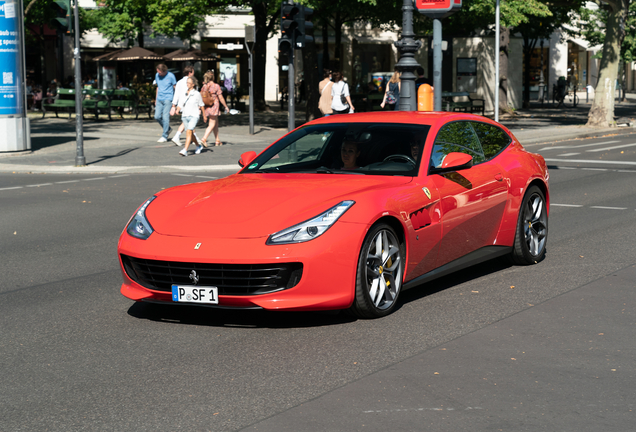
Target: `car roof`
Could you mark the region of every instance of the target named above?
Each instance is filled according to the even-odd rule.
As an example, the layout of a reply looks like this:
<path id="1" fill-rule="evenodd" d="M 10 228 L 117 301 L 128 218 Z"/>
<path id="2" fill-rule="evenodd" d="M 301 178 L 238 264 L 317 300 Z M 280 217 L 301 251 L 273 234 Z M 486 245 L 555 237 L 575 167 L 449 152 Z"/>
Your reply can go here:
<path id="1" fill-rule="evenodd" d="M 349 123 L 369 122 L 370 123 L 406 123 L 413 124 L 434 125 L 439 123 L 444 124 L 450 121 L 461 120 L 468 120 L 481 121 L 489 123 L 499 124 L 485 117 L 466 113 L 446 112 L 429 112 L 407 111 L 378 111 L 374 112 L 369 112 L 350 114 L 339 114 L 320 118 L 310 122 L 307 124 Z"/>

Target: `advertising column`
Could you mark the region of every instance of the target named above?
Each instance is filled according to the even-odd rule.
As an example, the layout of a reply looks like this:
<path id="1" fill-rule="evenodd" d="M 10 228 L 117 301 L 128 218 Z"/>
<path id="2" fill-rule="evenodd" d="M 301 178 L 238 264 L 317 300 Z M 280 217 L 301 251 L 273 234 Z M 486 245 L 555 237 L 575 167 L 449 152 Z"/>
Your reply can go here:
<path id="1" fill-rule="evenodd" d="M 23 47 L 24 43 L 23 37 L 22 6 L 21 0 L 0 0 L 0 135 L 0 152 L 29 150 L 31 148 L 28 118 L 26 116 L 26 107 L 24 59 Z"/>

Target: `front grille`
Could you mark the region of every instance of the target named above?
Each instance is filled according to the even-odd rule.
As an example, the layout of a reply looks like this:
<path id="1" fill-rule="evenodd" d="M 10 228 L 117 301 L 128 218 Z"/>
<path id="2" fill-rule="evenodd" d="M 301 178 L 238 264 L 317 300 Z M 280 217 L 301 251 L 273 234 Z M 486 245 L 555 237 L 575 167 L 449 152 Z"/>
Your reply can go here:
<path id="1" fill-rule="evenodd" d="M 252 264 L 227 264 L 193 263 L 141 259 L 121 254 L 121 258 L 127 275 L 134 281 L 146 288 L 159 291 L 171 292 L 171 285 L 194 285 L 190 277 L 193 269 L 199 277 L 198 286 L 213 286 L 218 287 L 219 295 L 248 295 L 263 294 L 294 287 L 301 279 L 303 267 L 302 263 Z"/>

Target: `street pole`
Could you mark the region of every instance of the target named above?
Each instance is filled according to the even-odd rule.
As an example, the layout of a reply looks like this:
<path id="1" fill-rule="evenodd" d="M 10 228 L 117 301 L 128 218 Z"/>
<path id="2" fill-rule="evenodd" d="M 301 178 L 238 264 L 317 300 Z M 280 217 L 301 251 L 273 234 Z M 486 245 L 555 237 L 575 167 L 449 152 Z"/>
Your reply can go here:
<path id="1" fill-rule="evenodd" d="M 442 66 L 442 25 L 440 19 L 434 19 L 433 24 L 433 76 L 434 98 L 434 111 L 438 112 L 442 110 L 442 78 L 441 74 Z"/>
<path id="2" fill-rule="evenodd" d="M 288 131 L 292 131 L 295 127 L 295 108 L 294 104 L 295 94 L 295 82 L 294 61 L 295 39 L 295 34 L 292 38 L 292 42 L 291 47 L 289 51 L 288 72 Z"/>
<path id="3" fill-rule="evenodd" d="M 414 9 L 412 0 L 403 0 L 403 4 L 402 8 L 403 14 L 403 22 L 401 39 L 394 43 L 401 55 L 399 62 L 395 66 L 398 71 L 401 72 L 401 78 L 400 101 L 398 110 L 403 111 L 417 111 L 417 98 L 415 82 L 417 78 L 415 71 L 420 65 L 414 58 L 415 54 L 421 46 L 421 42 L 414 39 L 413 24 L 413 11 Z"/>
<path id="4" fill-rule="evenodd" d="M 495 54 L 495 86 L 494 119 L 497 123 L 499 120 L 499 77 L 500 49 L 500 0 L 496 0 L 496 31 Z"/>
<path id="5" fill-rule="evenodd" d="M 249 126 L 249 131 L 250 135 L 254 135 L 254 107 L 253 84 L 253 54 L 250 48 L 249 44 L 255 42 L 255 26 L 246 26 L 245 31 L 245 43 L 246 47 L 249 57 Z"/>
<path id="6" fill-rule="evenodd" d="M 82 167 L 86 166 L 86 161 L 83 150 L 83 128 L 82 105 L 81 70 L 80 47 L 79 5 L 79 0 L 75 0 L 74 11 L 74 33 L 75 45 L 74 50 L 75 72 L 75 85 L 76 119 L 76 152 L 75 167 Z"/>

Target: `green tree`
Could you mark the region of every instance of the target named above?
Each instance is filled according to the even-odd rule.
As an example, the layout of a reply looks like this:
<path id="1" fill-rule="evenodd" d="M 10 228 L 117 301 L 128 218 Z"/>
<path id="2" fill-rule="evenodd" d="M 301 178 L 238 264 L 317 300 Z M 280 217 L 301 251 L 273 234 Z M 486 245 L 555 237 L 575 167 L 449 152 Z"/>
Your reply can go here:
<path id="1" fill-rule="evenodd" d="M 112 41 L 126 41 L 129 47 L 136 41 L 139 47 L 144 47 L 144 31 L 151 30 L 150 36 L 163 35 L 170 37 L 178 37 L 183 40 L 189 40 L 197 33 L 199 23 L 205 21 L 205 16 L 213 12 L 208 9 L 205 0 L 104 0 L 103 6 L 97 10 L 96 15 L 98 22 L 97 28 L 100 33 Z"/>
<path id="2" fill-rule="evenodd" d="M 534 16 L 529 17 L 528 21 L 520 24 L 515 27 L 513 32 L 519 32 L 523 38 L 524 64 L 524 83 L 523 104 L 524 108 L 529 108 L 530 92 L 530 63 L 532 54 L 539 39 L 549 39 L 551 34 L 562 27 L 565 23 L 571 22 L 574 12 L 579 10 L 586 0 L 562 0 L 559 4 L 549 4 L 552 15 L 540 17 Z"/>
<path id="3" fill-rule="evenodd" d="M 581 9 L 581 16 L 582 23 L 581 32 L 592 45 L 603 44 L 602 55 L 598 80 L 595 90 L 595 97 L 589 113 L 587 125 L 592 126 L 607 127 L 614 124 L 614 104 L 615 84 L 619 74 L 619 67 L 621 60 L 628 63 L 636 59 L 636 5 L 627 0 L 618 0 L 616 1 L 604 1 L 597 10 Z"/>
<path id="4" fill-rule="evenodd" d="M 498 85 L 499 97 L 499 110 L 504 111 L 509 111 L 507 95 L 508 87 L 508 62 L 510 35 L 512 30 L 526 23 L 530 23 L 532 17 L 551 17 L 552 13 L 548 5 L 538 0 L 501 0 L 500 5 L 500 38 L 499 67 L 499 81 Z M 494 31 L 496 2 L 492 0 L 475 0 L 464 5 L 459 13 L 452 16 L 448 19 L 455 32 L 467 33 L 466 29 L 482 29 L 493 35 Z"/>

